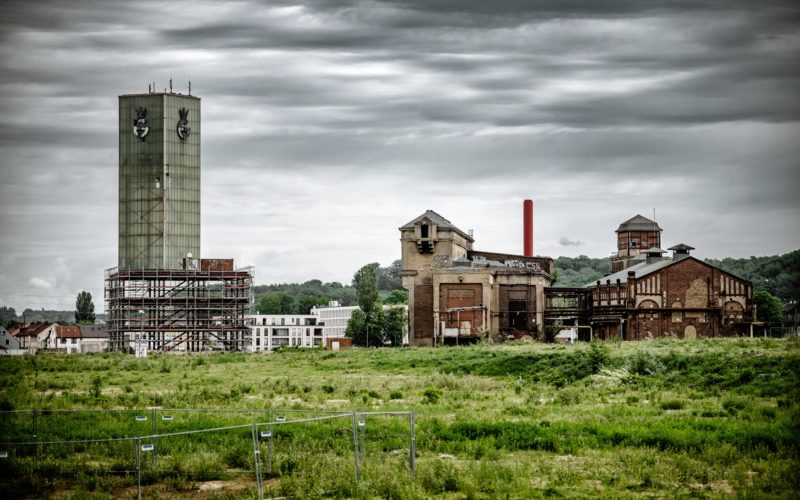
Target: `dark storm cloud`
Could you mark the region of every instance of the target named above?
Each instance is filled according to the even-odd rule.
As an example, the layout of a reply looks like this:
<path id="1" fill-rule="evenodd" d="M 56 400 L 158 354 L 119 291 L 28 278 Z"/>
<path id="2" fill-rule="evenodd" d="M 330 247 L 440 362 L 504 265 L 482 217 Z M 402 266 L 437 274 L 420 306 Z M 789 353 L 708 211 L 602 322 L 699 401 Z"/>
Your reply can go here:
<path id="1" fill-rule="evenodd" d="M 311 278 L 346 280 L 362 262 L 379 260 L 386 265 L 397 257 L 395 228 L 430 207 L 477 230 L 485 249 L 516 251 L 507 205 L 525 197 L 537 198 L 537 244 L 543 253 L 578 252 L 603 256 L 613 244 L 613 227 L 636 212 L 648 213 L 656 204 L 672 237 L 711 249 L 706 255 L 775 253 L 798 247 L 797 231 L 779 231 L 757 221 L 760 213 L 779 228 L 798 228 L 798 136 L 800 132 L 800 5 L 796 2 L 587 0 L 435 1 L 184 2 L 6 1 L 0 27 L 0 208 L 4 237 L 0 243 L 0 303 L 30 293 L 60 294 L 68 307 L 81 287 L 102 297 L 102 266 L 114 265 L 116 185 L 117 95 L 144 91 L 153 80 L 161 91 L 173 77 L 176 91 L 185 92 L 187 79 L 203 101 L 203 251 L 259 265 L 259 282 Z M 353 225 L 375 230 L 350 235 Z M 77 249 L 91 246 L 90 260 Z M 708 229 L 695 231 L 687 218 Z M 300 234 L 314 234 L 313 241 L 301 241 Z"/>

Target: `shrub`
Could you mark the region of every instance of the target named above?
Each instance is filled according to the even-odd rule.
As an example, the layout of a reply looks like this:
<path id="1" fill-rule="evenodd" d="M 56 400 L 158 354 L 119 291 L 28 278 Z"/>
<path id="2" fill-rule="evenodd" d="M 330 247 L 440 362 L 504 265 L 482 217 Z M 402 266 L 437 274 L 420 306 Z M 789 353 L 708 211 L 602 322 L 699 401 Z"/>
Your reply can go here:
<path id="1" fill-rule="evenodd" d="M 438 403 L 440 399 L 442 394 L 440 390 L 432 387 L 427 387 L 423 392 L 423 403 L 428 404 L 434 404 Z"/>
<path id="2" fill-rule="evenodd" d="M 608 364 L 610 359 L 608 347 L 600 342 L 592 342 L 589 349 L 588 358 L 589 368 L 593 374 L 599 373 L 602 368 Z"/>
<path id="3" fill-rule="evenodd" d="M 628 359 L 628 368 L 629 372 L 639 375 L 644 376 L 652 375 L 658 373 L 663 370 L 663 366 L 654 355 L 648 352 L 639 352 L 636 353 Z"/>
<path id="4" fill-rule="evenodd" d="M 397 390 L 390 392 L 390 400 L 396 400 L 403 399 L 403 394 L 399 391 L 395 391 Z"/>
<path id="5" fill-rule="evenodd" d="M 684 405 L 682 401 L 675 399 L 671 399 L 673 400 L 668 400 L 661 402 L 660 407 L 664 410 L 678 410 L 683 409 Z"/>

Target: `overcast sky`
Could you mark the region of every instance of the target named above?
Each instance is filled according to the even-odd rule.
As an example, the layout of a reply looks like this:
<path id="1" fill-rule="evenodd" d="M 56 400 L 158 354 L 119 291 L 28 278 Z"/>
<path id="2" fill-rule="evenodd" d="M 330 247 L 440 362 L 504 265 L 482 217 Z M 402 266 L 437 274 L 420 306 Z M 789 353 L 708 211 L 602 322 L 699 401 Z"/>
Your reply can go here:
<path id="1" fill-rule="evenodd" d="M 637 213 L 656 219 L 663 229 L 663 247 L 682 242 L 694 246 L 698 257 L 773 255 L 800 248 L 800 6 L 799 2 L 707 1 L 670 2 L 581 0 L 292 2 L 30 1 L 4 1 L 0 27 L 0 306 L 73 309 L 77 292 L 88 289 L 102 311 L 103 272 L 117 261 L 117 95 L 144 92 L 151 80 L 163 91 L 172 76 L 175 92 L 185 92 L 190 79 L 193 94 L 202 97 L 202 257 L 235 258 L 237 265 L 256 265 L 256 284 L 312 280 L 349 282 L 356 268 L 373 260 L 385 265 L 400 257 L 398 227 L 431 208 L 465 230 L 474 229 L 477 250 L 522 253 L 522 200 L 535 199 L 535 254 L 603 257 L 615 250 L 617 225 Z"/>

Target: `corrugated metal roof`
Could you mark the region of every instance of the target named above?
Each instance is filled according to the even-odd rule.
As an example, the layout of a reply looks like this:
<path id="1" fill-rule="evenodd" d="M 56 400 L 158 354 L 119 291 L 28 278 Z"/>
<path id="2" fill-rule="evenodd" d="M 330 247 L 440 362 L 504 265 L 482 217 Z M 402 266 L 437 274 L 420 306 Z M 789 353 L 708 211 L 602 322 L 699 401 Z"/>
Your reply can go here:
<path id="1" fill-rule="evenodd" d="M 615 284 L 618 278 L 621 283 L 627 283 L 628 272 L 634 271 L 637 279 L 649 274 L 677 261 L 669 260 L 661 260 L 653 263 L 642 262 L 629 267 L 618 272 L 604 277 L 600 280 L 602 285 L 608 280 Z M 596 285 L 596 281 L 584 285 L 584 287 L 588 288 Z"/>
<path id="2" fill-rule="evenodd" d="M 681 243 L 668 248 L 668 250 L 676 251 L 679 250 L 694 250 L 695 248 L 685 244 Z"/>
<path id="3" fill-rule="evenodd" d="M 641 215 L 637 214 L 637 215 L 627 220 L 620 225 L 616 232 L 631 231 L 663 231 L 656 222 L 649 219 Z"/>
<path id="4" fill-rule="evenodd" d="M 667 259 L 652 263 L 648 263 L 645 261 L 629 267 L 618 272 L 604 277 L 600 280 L 602 285 L 608 280 L 615 284 L 617 279 L 622 283 L 626 283 L 628 272 L 635 271 L 635 278 L 638 279 L 670 265 L 690 260 L 694 260 L 702 265 L 713 268 L 734 278 L 748 282 L 748 280 L 735 275 L 719 267 L 691 256 L 686 256 L 685 258 L 679 259 Z M 584 288 L 589 288 L 595 286 L 597 281 L 584 285 Z"/>

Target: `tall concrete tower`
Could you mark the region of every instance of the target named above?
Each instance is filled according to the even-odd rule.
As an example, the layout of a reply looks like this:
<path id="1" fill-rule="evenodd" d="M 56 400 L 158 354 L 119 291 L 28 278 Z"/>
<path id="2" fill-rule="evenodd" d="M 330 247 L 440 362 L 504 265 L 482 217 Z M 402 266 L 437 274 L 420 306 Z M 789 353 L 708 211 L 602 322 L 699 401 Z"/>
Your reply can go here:
<path id="1" fill-rule="evenodd" d="M 200 98 L 172 93 L 149 93 L 119 96 L 119 220 L 118 269 L 180 269 L 187 253 L 196 259 L 200 259 L 200 149 L 201 131 Z"/>

